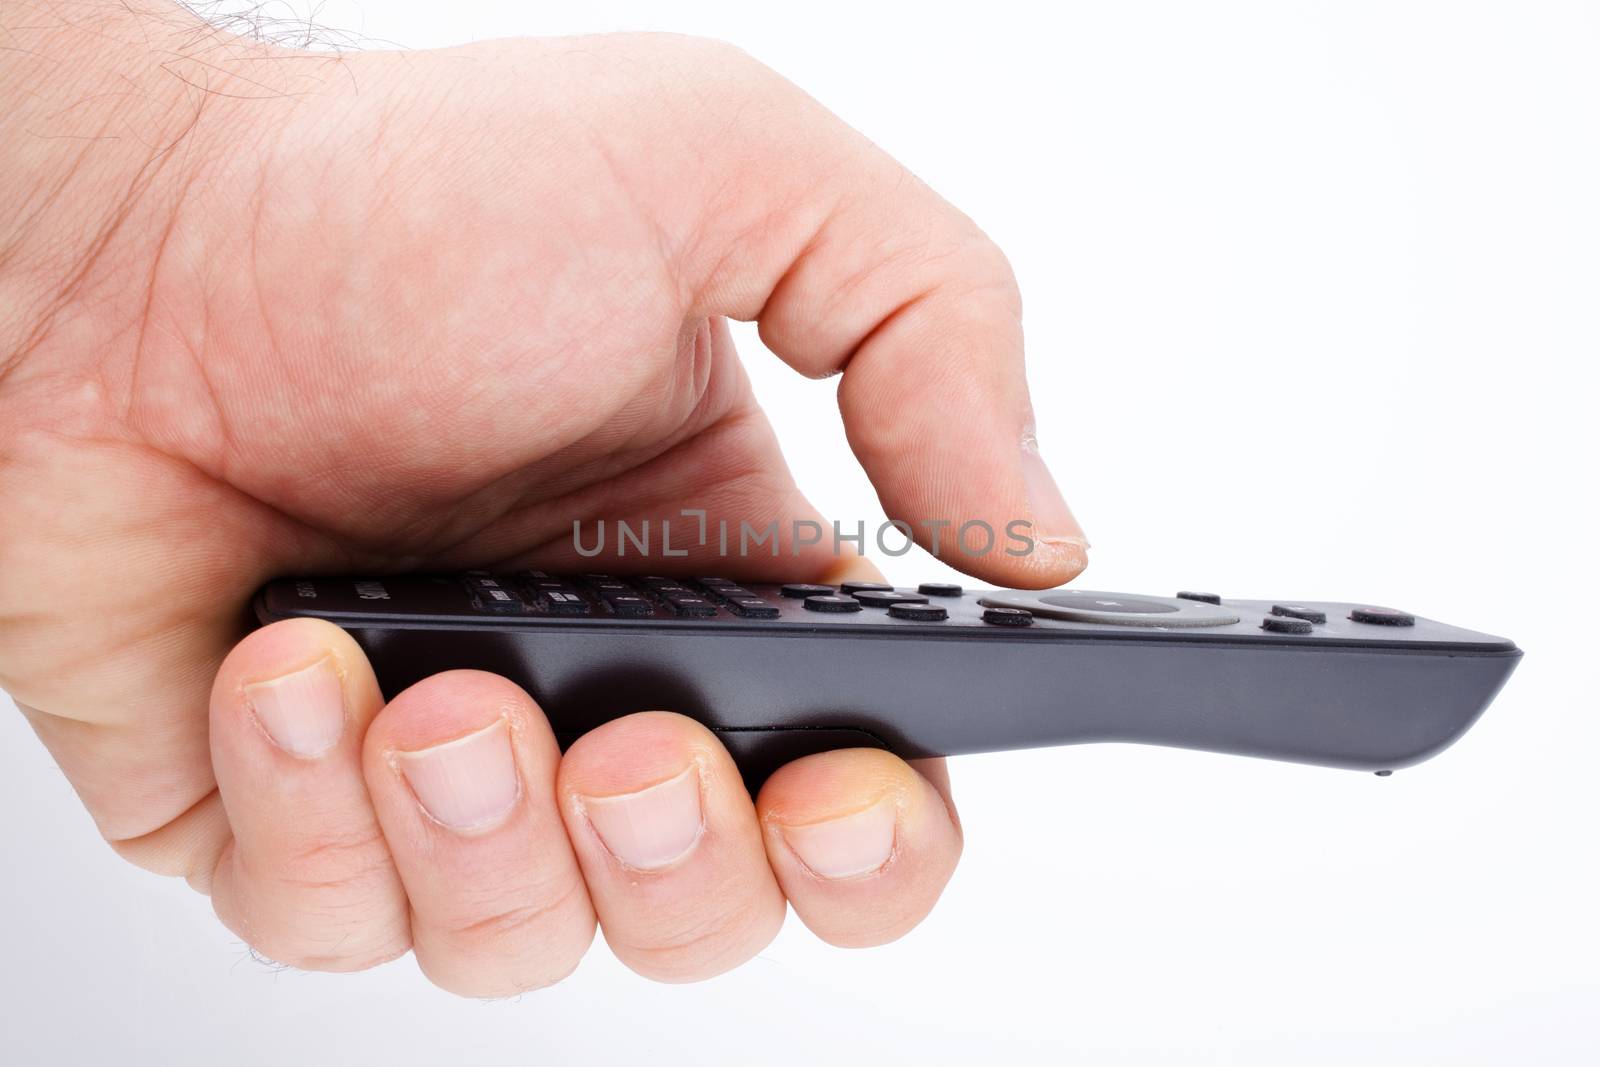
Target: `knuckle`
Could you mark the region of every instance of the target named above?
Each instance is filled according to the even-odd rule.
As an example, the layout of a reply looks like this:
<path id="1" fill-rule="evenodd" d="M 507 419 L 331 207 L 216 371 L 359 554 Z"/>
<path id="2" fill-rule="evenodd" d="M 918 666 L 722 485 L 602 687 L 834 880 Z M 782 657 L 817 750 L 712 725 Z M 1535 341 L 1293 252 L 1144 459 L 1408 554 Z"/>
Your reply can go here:
<path id="1" fill-rule="evenodd" d="M 645 977 L 662 982 L 690 982 L 709 978 L 745 963 L 769 943 L 782 925 L 783 909 L 745 906 L 672 917 L 645 936 L 622 940 L 608 932 L 607 939 L 618 958 L 631 969 Z"/>
<path id="2" fill-rule="evenodd" d="M 213 906 L 219 919 L 257 955 L 272 964 L 305 971 L 346 972 L 365 970 L 403 955 L 411 946 L 404 900 L 384 846 L 367 838 L 318 837 L 289 847 L 268 863 L 229 848 L 220 859 L 212 878 Z"/>
<path id="3" fill-rule="evenodd" d="M 582 879 L 573 878 L 563 889 L 532 902 L 514 904 L 469 918 L 449 919 L 440 924 L 417 921 L 415 950 L 419 967 L 434 985 L 458 996 L 489 999 L 513 996 L 554 985 L 570 975 L 578 966 L 594 935 L 594 918 L 587 906 Z"/>
<path id="4" fill-rule="evenodd" d="M 395 877 L 387 845 L 374 824 L 349 834 L 333 833 L 314 834 L 286 843 L 283 857 L 264 876 L 286 889 L 320 892 L 388 883 Z"/>
<path id="5" fill-rule="evenodd" d="M 573 876 L 555 888 L 537 890 L 529 895 L 530 899 L 509 905 L 472 908 L 459 916 L 449 916 L 438 928 L 441 934 L 454 942 L 470 944 L 480 943 L 503 944 L 511 940 L 522 941 L 538 937 L 553 925 L 566 922 L 570 911 L 584 889 L 581 879 Z"/>
<path id="6" fill-rule="evenodd" d="M 701 68 L 707 63 L 745 73 L 752 72 L 771 72 L 769 68 L 743 48 L 725 39 L 695 35 L 684 35 L 676 38 L 679 48 L 679 53 L 683 60 L 694 67 Z"/>
<path id="7" fill-rule="evenodd" d="M 314 911 L 269 906 L 225 892 L 213 900 L 216 912 L 223 924 L 243 941 L 252 956 L 267 965 L 312 972 L 345 973 L 366 970 L 399 957 L 410 948 L 409 931 L 402 916 L 389 909 L 371 907 L 373 902 L 359 897 L 336 909 L 320 908 Z"/>

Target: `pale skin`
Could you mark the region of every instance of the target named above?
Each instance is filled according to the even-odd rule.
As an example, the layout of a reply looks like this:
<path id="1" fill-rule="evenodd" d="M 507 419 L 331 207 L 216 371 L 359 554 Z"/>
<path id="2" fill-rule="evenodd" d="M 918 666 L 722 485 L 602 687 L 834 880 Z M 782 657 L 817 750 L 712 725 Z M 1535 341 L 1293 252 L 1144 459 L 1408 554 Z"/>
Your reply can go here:
<path id="1" fill-rule="evenodd" d="M 434 676 L 385 702 L 362 651 L 337 627 L 304 619 L 248 631 L 249 594 L 273 575 L 525 566 L 593 570 L 572 551 L 572 521 L 660 519 L 692 506 L 736 524 L 824 520 L 796 488 L 731 344 L 725 319 L 756 320 L 766 345 L 803 376 L 843 375 L 838 397 L 847 437 L 891 517 L 1032 522 L 1038 549 L 1028 556 L 940 554 L 981 579 L 1009 586 L 1059 585 L 1084 568 L 1084 538 L 1037 455 L 1024 377 L 1018 290 L 1005 259 L 971 221 L 792 85 L 729 45 L 666 35 L 508 41 L 440 51 L 326 56 L 246 41 L 155 0 L 18 0 L 0 11 L 0 678 L 120 855 L 210 894 L 219 918 L 262 955 L 304 969 L 358 971 L 411 951 L 430 980 L 462 996 L 505 996 L 556 982 L 575 968 L 599 927 L 621 961 L 655 980 L 699 980 L 746 962 L 776 935 L 788 904 L 818 937 L 845 947 L 899 938 L 928 914 L 955 868 L 962 842 L 944 764 L 852 749 L 786 765 L 752 799 L 715 735 L 669 708 L 615 719 L 560 753 L 538 704 L 507 680 L 471 671 Z M 676 571 L 819 581 L 875 574 L 866 561 L 786 544 L 779 558 L 719 559 L 692 545 Z"/>

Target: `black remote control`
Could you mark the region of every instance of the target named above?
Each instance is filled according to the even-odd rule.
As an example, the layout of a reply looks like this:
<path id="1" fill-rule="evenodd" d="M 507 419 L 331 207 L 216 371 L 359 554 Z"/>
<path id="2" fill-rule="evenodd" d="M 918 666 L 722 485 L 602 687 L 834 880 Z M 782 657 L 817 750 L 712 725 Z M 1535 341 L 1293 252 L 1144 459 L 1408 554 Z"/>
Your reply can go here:
<path id="1" fill-rule="evenodd" d="M 902 589 L 869 582 L 776 585 L 712 578 L 557 576 L 534 570 L 502 575 L 479 571 L 460 575 L 283 579 L 258 594 L 256 612 L 263 623 L 298 616 L 322 617 L 347 629 L 368 653 L 387 697 L 440 670 L 472 667 L 502 674 L 526 688 L 542 706 L 563 746 L 607 720 L 641 710 L 673 710 L 696 718 L 718 732 L 753 785 L 789 759 L 834 748 L 876 745 L 908 758 L 1086 742 L 1128 742 L 1185 747 L 1384 773 L 1434 756 L 1462 735 L 1485 709 L 1522 656 L 1513 643 L 1386 608 L 1341 603 L 1245 601 L 1192 592 L 1163 597 L 1064 589 L 1044 591 L 970 590 L 942 582 Z"/>

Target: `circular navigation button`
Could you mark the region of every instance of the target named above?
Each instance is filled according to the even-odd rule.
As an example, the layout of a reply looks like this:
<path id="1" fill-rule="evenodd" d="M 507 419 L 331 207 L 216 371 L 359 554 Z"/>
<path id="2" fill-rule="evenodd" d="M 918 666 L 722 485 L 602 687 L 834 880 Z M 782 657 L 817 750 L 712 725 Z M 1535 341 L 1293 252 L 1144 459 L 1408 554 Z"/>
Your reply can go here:
<path id="1" fill-rule="evenodd" d="M 1166 602 L 1124 596 L 1120 594 L 1080 594 L 1061 593 L 1039 597 L 1041 603 L 1053 606 L 1092 610 L 1101 613 L 1165 614 L 1179 611 L 1179 606 Z"/>
<path id="2" fill-rule="evenodd" d="M 927 603 L 927 597 L 917 594 L 902 593 L 891 590 L 864 590 L 851 593 L 861 603 L 870 607 L 886 608 L 896 603 Z"/>
<path id="3" fill-rule="evenodd" d="M 957 584 L 947 583 L 928 582 L 919 585 L 918 592 L 927 596 L 956 597 L 962 595 L 963 587 Z"/>
<path id="4" fill-rule="evenodd" d="M 1302 618 L 1271 614 L 1264 617 L 1260 627 L 1270 632 L 1290 634 L 1309 634 L 1313 632 L 1313 622 Z"/>
<path id="5" fill-rule="evenodd" d="M 832 595 L 835 591 L 833 587 L 825 585 L 798 583 L 792 583 L 781 586 L 781 595 L 788 598 L 803 598 L 821 595 Z"/>
<path id="6" fill-rule="evenodd" d="M 851 594 L 863 591 L 893 591 L 893 586 L 883 583 L 868 581 L 845 581 L 840 584 L 840 591 L 846 594 Z"/>
<path id="7" fill-rule="evenodd" d="M 1322 610 L 1300 605 L 1273 605 L 1270 610 L 1272 615 L 1304 620 L 1316 624 L 1325 624 L 1327 615 Z"/>
<path id="8" fill-rule="evenodd" d="M 987 623 L 1003 626 L 1027 626 L 1032 624 L 1033 620 L 1032 612 L 1022 609 L 1003 607 L 989 607 L 983 613 L 982 620 Z"/>
<path id="9" fill-rule="evenodd" d="M 946 608 L 925 603 L 897 603 L 889 606 L 889 615 L 895 618 L 916 621 L 945 621 L 948 617 L 948 613 Z"/>
<path id="10" fill-rule="evenodd" d="M 1221 605 L 1221 599 L 1219 595 L 1205 592 L 1187 591 L 1180 591 L 1176 593 L 1176 598 L 1217 605 Z"/>
<path id="11" fill-rule="evenodd" d="M 1390 608 L 1371 606 L 1355 607 L 1348 617 L 1353 621 L 1370 624 L 1394 626 L 1413 626 L 1416 620 L 1413 615 Z"/>
<path id="12" fill-rule="evenodd" d="M 1229 608 L 1186 599 L 1137 596 L 1119 593 L 1082 590 L 1057 590 L 1040 593 L 1014 590 L 1003 590 L 982 594 L 978 602 L 985 606 L 1023 609 L 1042 617 L 1073 622 L 1118 626 L 1176 628 L 1217 626 L 1240 622 L 1239 614 Z"/>
<path id="13" fill-rule="evenodd" d="M 805 598 L 804 607 L 809 610 L 821 612 L 838 613 L 848 613 L 862 610 L 862 605 L 852 597 L 833 595 L 813 595 Z"/>

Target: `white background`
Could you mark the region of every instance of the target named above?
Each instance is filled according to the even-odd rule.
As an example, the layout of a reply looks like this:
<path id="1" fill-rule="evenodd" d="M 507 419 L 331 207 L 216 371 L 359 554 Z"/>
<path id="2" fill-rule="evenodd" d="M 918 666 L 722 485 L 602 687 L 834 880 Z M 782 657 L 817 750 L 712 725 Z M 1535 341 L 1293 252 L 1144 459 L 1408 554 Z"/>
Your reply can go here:
<path id="1" fill-rule="evenodd" d="M 126 867 L 103 846 L 49 758 L 8 705 L 0 716 L 0 1061 L 190 1064 L 383 1063 L 934 1063 L 1575 1064 L 1600 1059 L 1597 650 L 1594 363 L 1600 354 L 1600 22 L 1591 7 L 1551 4 L 1008 4 L 518 3 L 506 0 L 325 5 L 322 22 L 415 47 L 506 35 L 656 27 L 732 39 L 804 86 L 973 215 L 1013 258 L 1028 308 L 1030 367 L 1044 449 L 1095 544 L 1089 587 L 1376 601 L 1517 639 L 1528 658 L 1481 725 L 1441 758 L 1391 778 L 1151 748 L 1089 747 L 959 759 L 953 768 L 970 844 L 962 867 L 935 916 L 899 945 L 854 954 L 822 947 L 795 920 L 756 962 L 698 987 L 657 987 L 620 968 L 601 945 L 563 986 L 503 1004 L 457 1001 L 430 988 L 407 959 L 357 977 L 278 973 L 253 960 L 187 888 Z M 738 337 L 803 485 L 829 515 L 882 518 L 843 441 L 829 383 L 800 384 L 743 329 Z M 885 563 L 902 582 L 941 574 L 924 556 Z"/>

